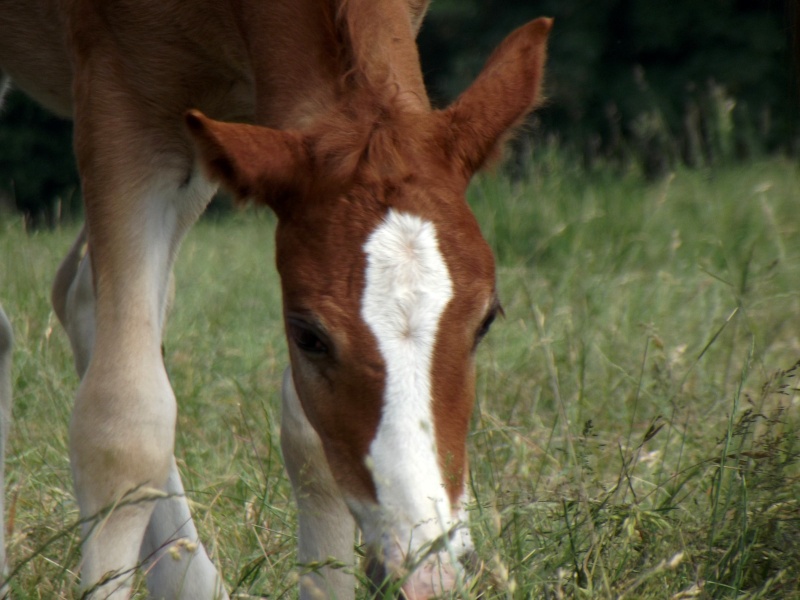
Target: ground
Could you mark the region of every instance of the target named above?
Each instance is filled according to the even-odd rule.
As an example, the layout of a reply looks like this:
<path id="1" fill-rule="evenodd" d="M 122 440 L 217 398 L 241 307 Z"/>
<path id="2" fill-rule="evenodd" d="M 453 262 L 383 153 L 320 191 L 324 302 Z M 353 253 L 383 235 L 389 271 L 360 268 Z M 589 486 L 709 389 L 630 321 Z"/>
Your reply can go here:
<path id="1" fill-rule="evenodd" d="M 650 185 L 634 174 L 585 174 L 544 152 L 521 180 L 513 182 L 498 174 L 479 177 L 468 198 L 498 258 L 498 284 L 505 313 L 479 351 L 478 397 L 469 441 L 473 500 L 469 510 L 480 559 L 468 598 L 482 592 L 485 598 L 788 598 L 800 594 L 800 481 L 796 377 L 800 348 L 800 235 L 797 215 L 800 169 L 791 161 L 776 159 L 703 171 L 681 171 Z M 176 453 L 201 533 L 235 597 L 295 597 L 295 511 L 279 450 L 279 383 L 286 360 L 272 242 L 275 221 L 267 212 L 251 210 L 203 221 L 188 235 L 176 269 L 178 298 L 166 332 L 165 359 L 180 406 Z M 7 463 L 9 553 L 16 598 L 68 598 L 74 596 L 79 550 L 65 435 L 76 382 L 66 338 L 48 304 L 50 281 L 78 226 L 26 235 L 19 219 L 4 216 L 0 224 L 0 295 L 16 333 L 14 418 Z"/>

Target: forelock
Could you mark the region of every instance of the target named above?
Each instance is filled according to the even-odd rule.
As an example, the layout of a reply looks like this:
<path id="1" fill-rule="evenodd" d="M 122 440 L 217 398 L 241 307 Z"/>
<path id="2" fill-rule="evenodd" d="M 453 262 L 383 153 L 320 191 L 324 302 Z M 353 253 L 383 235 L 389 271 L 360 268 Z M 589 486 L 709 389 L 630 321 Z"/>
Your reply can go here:
<path id="1" fill-rule="evenodd" d="M 373 91 L 363 93 L 342 103 L 339 107 L 314 123 L 309 133 L 311 153 L 315 160 L 315 171 L 331 184 L 345 187 L 357 183 L 366 184 L 395 185 L 411 177 L 416 173 L 423 158 L 432 154 L 433 133 L 429 114 L 414 113 L 404 110 L 396 96 Z"/>

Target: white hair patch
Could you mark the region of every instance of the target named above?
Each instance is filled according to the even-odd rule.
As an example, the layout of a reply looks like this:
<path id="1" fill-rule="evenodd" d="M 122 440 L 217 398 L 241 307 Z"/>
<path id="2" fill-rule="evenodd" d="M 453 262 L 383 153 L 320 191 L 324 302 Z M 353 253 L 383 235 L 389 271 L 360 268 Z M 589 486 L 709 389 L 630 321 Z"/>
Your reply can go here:
<path id="1" fill-rule="evenodd" d="M 420 547 L 446 532 L 454 523 L 438 460 L 432 410 L 432 357 L 441 317 L 453 294 L 452 280 L 439 248 L 434 224 L 415 216 L 390 209 L 384 220 L 370 236 L 364 247 L 367 259 L 366 280 L 360 313 L 376 339 L 386 367 L 386 379 L 381 420 L 366 461 L 371 470 L 384 520 L 394 537 L 394 542 L 403 554 L 416 552 Z"/>

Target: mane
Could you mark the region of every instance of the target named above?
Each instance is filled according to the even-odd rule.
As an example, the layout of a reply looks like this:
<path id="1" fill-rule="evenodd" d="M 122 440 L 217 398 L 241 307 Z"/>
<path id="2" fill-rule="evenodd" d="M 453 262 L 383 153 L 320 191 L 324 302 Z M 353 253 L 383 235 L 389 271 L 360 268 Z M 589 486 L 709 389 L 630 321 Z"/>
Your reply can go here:
<path id="1" fill-rule="evenodd" d="M 366 88 L 396 90 L 403 89 L 409 105 L 415 104 L 417 109 L 430 107 L 424 87 L 416 44 L 416 29 L 427 4 L 427 0 L 330 0 L 333 4 L 328 7 L 330 12 L 331 36 L 334 41 L 339 68 L 338 91 L 341 96 Z"/>

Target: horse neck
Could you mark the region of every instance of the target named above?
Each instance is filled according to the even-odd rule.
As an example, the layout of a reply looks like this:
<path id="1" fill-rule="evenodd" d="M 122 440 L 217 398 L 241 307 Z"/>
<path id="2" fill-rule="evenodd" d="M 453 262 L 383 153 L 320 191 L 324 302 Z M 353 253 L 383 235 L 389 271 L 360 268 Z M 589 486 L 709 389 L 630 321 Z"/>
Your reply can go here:
<path id="1" fill-rule="evenodd" d="M 303 128 L 352 92 L 352 85 L 391 86 L 391 93 L 419 112 L 430 108 L 424 86 L 415 39 L 415 27 L 407 0 L 336 0 L 326 3 L 315 0 L 294 0 L 290 2 L 266 2 L 242 3 L 239 24 L 247 46 L 254 78 L 257 123 L 280 128 Z M 354 72 L 362 77 L 351 78 Z"/>

